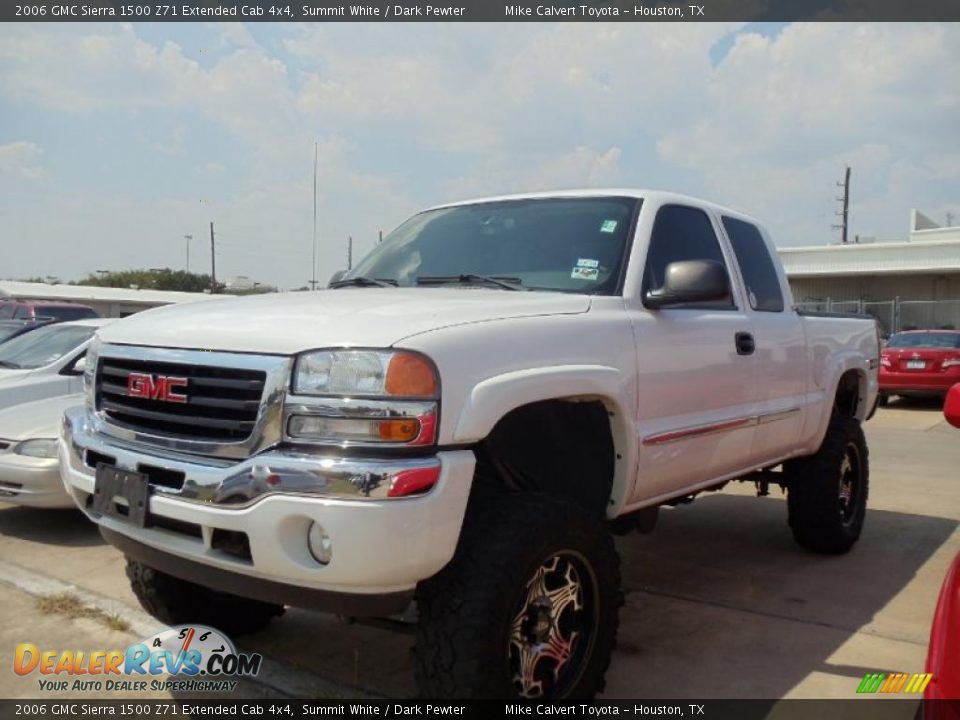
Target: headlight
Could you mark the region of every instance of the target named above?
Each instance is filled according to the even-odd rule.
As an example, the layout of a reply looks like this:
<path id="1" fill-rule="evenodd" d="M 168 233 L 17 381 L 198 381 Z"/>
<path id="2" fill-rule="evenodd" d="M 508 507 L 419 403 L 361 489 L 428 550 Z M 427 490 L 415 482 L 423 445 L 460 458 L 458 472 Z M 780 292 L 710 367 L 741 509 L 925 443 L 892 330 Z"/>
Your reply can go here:
<path id="1" fill-rule="evenodd" d="M 434 398 L 438 397 L 439 385 L 436 370 L 430 361 L 421 355 L 405 351 L 353 350 L 323 350 L 304 354 L 299 357 L 294 375 L 293 390 L 294 394 L 407 398 Z"/>
<path id="2" fill-rule="evenodd" d="M 31 457 L 49 459 L 57 457 L 57 443 L 56 439 L 30 439 L 22 442 L 16 445 L 13 452 L 19 455 Z"/>
<path id="3" fill-rule="evenodd" d="M 298 358 L 293 376 L 292 393 L 285 401 L 285 434 L 292 442 L 311 444 L 426 446 L 436 443 L 439 412 L 439 380 L 436 368 L 428 358 L 410 351 L 337 349 L 305 353 Z"/>

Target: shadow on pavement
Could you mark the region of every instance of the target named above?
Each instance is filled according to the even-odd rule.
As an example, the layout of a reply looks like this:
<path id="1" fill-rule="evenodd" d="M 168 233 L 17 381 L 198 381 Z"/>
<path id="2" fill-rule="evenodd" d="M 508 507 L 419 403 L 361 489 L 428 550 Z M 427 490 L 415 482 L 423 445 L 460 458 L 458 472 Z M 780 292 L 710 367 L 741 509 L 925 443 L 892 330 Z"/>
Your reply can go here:
<path id="1" fill-rule="evenodd" d="M 888 402 L 888 407 L 892 409 L 914 411 L 933 411 L 938 413 L 942 411 L 944 403 L 944 397 L 940 396 L 920 396 L 914 397 L 892 396 Z"/>
<path id="2" fill-rule="evenodd" d="M 628 601 L 621 614 L 620 642 L 608 675 L 607 698 L 669 697 L 781 697 L 814 671 L 839 676 L 841 697 L 849 684 L 851 697 L 864 673 L 884 669 L 881 657 L 867 655 L 852 663 L 829 659 L 853 635 L 874 621 L 956 529 L 957 521 L 871 509 L 861 542 L 847 555 L 829 557 L 810 554 L 795 545 L 786 524 L 786 504 L 775 496 L 765 499 L 723 494 L 707 496 L 693 505 L 661 513 L 661 522 L 651 536 L 631 535 L 618 540 Z M 346 625 L 330 617 L 292 609 L 266 631 L 242 640 L 245 648 L 322 675 L 330 681 L 391 697 L 415 696 L 410 657 L 412 637 L 362 625 Z M 900 637 L 916 654 L 918 642 L 925 642 L 937 589 L 933 589 L 928 607 L 906 612 L 907 618 L 885 617 L 882 629 L 868 632 L 880 636 Z"/>
<path id="3" fill-rule="evenodd" d="M 0 536 L 9 536 L 24 540 L 46 544 L 67 547 L 87 547 L 105 545 L 96 526 L 77 510 L 67 509 L 46 509 L 12 506 L 1 506 L 0 511 Z"/>

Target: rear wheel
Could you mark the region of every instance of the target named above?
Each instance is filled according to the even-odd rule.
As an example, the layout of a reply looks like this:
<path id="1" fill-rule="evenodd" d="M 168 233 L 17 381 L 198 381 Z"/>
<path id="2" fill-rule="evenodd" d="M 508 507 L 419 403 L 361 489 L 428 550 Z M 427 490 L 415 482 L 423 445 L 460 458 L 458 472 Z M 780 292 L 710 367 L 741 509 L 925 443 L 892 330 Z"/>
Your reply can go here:
<path id="1" fill-rule="evenodd" d="M 788 475 L 788 512 L 789 524 L 797 542 L 806 549 L 819 553 L 838 554 L 846 552 L 859 540 L 865 518 L 869 484 L 868 450 L 860 423 L 854 418 L 834 414 L 820 449 L 813 455 L 786 463 L 785 470 Z"/>
<path id="2" fill-rule="evenodd" d="M 417 596 L 419 619 L 414 669 L 421 693 L 428 697 L 483 698 L 589 698 L 601 691 L 615 640 L 621 595 L 618 557 L 604 519 L 587 512 L 567 500 L 536 494 L 502 494 L 469 512 L 454 559 L 438 575 L 420 585 Z"/>
<path id="3" fill-rule="evenodd" d="M 217 591 L 165 574 L 128 557 L 126 571 L 133 591 L 141 605 L 152 616 L 169 625 L 199 624 L 211 626 L 231 636 L 253 633 L 263 628 L 274 618 L 283 614 L 284 607 Z"/>

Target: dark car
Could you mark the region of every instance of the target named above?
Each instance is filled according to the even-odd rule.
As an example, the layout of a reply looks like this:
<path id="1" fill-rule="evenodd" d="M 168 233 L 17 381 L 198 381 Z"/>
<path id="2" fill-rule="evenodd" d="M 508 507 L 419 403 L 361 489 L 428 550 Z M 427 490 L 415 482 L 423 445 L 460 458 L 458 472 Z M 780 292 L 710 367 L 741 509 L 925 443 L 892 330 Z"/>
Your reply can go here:
<path id="1" fill-rule="evenodd" d="M 43 319 L 64 321 L 69 320 L 78 320 L 101 317 L 92 307 L 74 303 L 36 300 L 27 300 L 7 299 L 0 301 L 0 320 L 18 320 L 35 322 Z"/>
<path id="2" fill-rule="evenodd" d="M 950 330 L 919 330 L 895 333 L 882 350 L 879 378 L 881 405 L 890 395 L 911 396 L 945 396 L 950 387 L 960 381 L 960 331 Z"/>

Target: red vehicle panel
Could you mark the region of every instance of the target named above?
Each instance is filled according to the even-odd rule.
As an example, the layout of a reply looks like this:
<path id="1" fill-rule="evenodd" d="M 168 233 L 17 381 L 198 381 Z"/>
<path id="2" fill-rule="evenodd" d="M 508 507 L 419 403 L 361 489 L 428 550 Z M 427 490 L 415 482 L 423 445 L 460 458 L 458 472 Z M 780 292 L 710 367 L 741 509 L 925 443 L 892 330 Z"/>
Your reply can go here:
<path id="1" fill-rule="evenodd" d="M 924 700 L 960 700 L 960 554 L 955 559 L 943 583 L 932 627 L 925 672 L 932 674 L 932 678 L 924 693 Z M 943 720 L 960 718 L 960 705 L 953 703 L 940 706 L 928 706 L 925 715 L 928 720 Z"/>
<path id="2" fill-rule="evenodd" d="M 960 332 L 943 330 L 931 331 L 914 331 L 899 333 L 893 336 L 881 352 L 881 365 L 879 375 L 880 391 L 886 395 L 899 394 L 903 395 L 918 394 L 945 395 L 949 388 L 960 381 Z"/>

